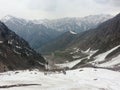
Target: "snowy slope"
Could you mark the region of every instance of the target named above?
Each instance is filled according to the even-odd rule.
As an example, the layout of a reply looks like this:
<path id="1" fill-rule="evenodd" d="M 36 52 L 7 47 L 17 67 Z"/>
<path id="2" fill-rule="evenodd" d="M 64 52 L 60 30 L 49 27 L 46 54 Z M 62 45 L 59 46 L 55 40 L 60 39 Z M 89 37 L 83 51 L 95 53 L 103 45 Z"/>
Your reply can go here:
<path id="1" fill-rule="evenodd" d="M 75 70 L 67 71 L 65 76 L 63 73 L 56 73 L 44 75 L 44 73 L 36 70 L 32 71 L 16 71 L 20 73 L 15 74 L 15 72 L 11 72 L 1 73 L 0 78 L 0 87 L 6 85 L 23 84 L 39 84 L 41 85 L 25 86 L 16 87 L 6 88 L 5 87 L 4 90 L 119 90 L 120 88 L 120 80 L 119 75 L 120 77 L 120 72 L 117 72 L 104 69 L 85 68 L 84 68 L 83 69 L 79 69 Z M 0 90 L 3 90 L 3 87 L 2 89 Z"/>
<path id="2" fill-rule="evenodd" d="M 119 64 L 120 66 L 120 55 L 116 56 L 118 57 L 112 58 L 113 59 L 105 63 L 100 64 L 99 66 L 102 67 L 114 67 L 114 66 Z"/>
<path id="3" fill-rule="evenodd" d="M 73 60 L 73 61 L 61 64 L 56 64 L 56 66 L 60 67 L 58 68 L 63 68 L 68 67 L 70 69 L 77 65 L 79 63 L 83 60 L 86 59 L 90 59 L 92 55 L 93 55 L 99 50 L 90 50 L 90 47 L 88 50 L 84 51 L 77 48 L 76 47 L 75 51 L 70 53 L 72 56 L 75 60 Z M 82 53 L 88 55 L 86 57 L 82 58 L 79 57 L 82 57 L 79 55 L 75 55 L 77 56 L 73 55 L 71 54 L 73 54 L 77 52 L 78 52 L 81 51 Z M 81 59 L 75 59 L 75 58 L 79 58 Z"/>
<path id="4" fill-rule="evenodd" d="M 67 67 L 71 69 L 73 67 L 79 63 L 84 59 L 86 58 L 82 58 L 82 59 L 75 60 L 71 62 L 60 64 L 56 64 L 56 66 L 60 67 L 58 68 L 63 68 Z"/>
<path id="5" fill-rule="evenodd" d="M 101 62 L 99 61 L 104 61 L 107 55 L 114 51 L 115 50 L 120 47 L 120 45 L 117 46 L 106 52 L 99 55 L 95 57 L 96 60 L 94 61 Z"/>
<path id="6" fill-rule="evenodd" d="M 99 56 L 94 57 L 95 60 L 92 62 L 94 66 L 95 65 L 99 67 L 105 67 L 114 68 L 115 65 L 116 67 L 120 65 L 120 54 L 115 57 L 111 58 L 110 60 L 106 61 L 106 57 L 111 53 L 113 52 L 120 47 L 120 45 L 117 46 L 103 53 L 98 55 Z"/>

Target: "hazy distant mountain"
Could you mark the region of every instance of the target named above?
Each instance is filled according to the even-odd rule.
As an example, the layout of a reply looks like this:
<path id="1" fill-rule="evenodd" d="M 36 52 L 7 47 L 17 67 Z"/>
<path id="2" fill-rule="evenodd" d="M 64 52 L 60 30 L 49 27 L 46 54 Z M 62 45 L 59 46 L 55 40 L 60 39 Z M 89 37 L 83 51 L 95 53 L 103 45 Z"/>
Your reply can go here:
<path id="1" fill-rule="evenodd" d="M 64 33 L 55 39 L 48 43 L 42 47 L 37 49 L 38 52 L 41 52 L 45 54 L 46 52 L 46 54 L 52 52 L 56 51 L 57 50 L 63 50 L 68 47 L 71 42 L 76 38 L 77 34 L 75 32 L 71 31 L 68 31 Z"/>
<path id="2" fill-rule="evenodd" d="M 52 20 L 44 19 L 46 20 L 34 20 L 34 23 L 41 24 L 45 25 L 46 27 L 54 29 L 58 31 L 65 32 L 70 30 L 74 31 L 78 33 L 84 31 L 89 30 L 89 29 L 97 27 L 99 24 L 113 17 L 110 15 L 106 15 L 102 14 L 100 15 L 90 15 L 85 17 L 79 18 L 64 18 Z"/>
<path id="3" fill-rule="evenodd" d="M 72 31 L 77 33 L 88 30 L 88 29 L 93 28 L 94 28 L 101 23 L 108 19 L 112 17 L 113 16 L 107 15 L 92 15 L 82 18 L 65 18 L 53 20 L 27 20 L 19 18 L 18 18 L 11 16 L 7 16 L 3 18 L 2 19 L 3 22 L 12 30 L 29 42 L 29 43 L 33 48 L 37 50 L 38 49 L 39 49 L 45 45 L 47 43 L 51 41 L 60 35 L 68 31 Z"/>
<path id="4" fill-rule="evenodd" d="M 19 35 L 23 38 L 28 41 L 31 46 L 35 49 L 41 47 L 45 43 L 51 40 L 56 37 L 56 36 L 60 34 L 58 31 L 48 28 L 41 24 L 36 24 L 33 22 L 32 21 L 19 18 L 16 18 L 12 16 L 7 16 L 2 19 L 2 20 L 8 27 Z"/>
<path id="5" fill-rule="evenodd" d="M 12 31 L 7 28 L 1 21 L 0 24 L 0 71 L 11 70 L 22 69 L 37 68 L 35 67 L 42 68 L 43 68 L 43 66 L 45 63 L 46 62 L 42 56 L 34 51 L 34 50 L 30 48 L 29 44 L 23 39 L 21 38 Z M 43 64 L 40 64 L 41 63 Z"/>

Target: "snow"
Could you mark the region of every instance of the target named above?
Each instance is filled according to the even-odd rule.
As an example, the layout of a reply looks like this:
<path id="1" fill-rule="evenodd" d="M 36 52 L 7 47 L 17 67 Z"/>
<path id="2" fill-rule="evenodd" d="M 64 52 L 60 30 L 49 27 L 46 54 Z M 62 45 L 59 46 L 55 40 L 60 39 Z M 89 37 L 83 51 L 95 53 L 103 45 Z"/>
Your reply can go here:
<path id="1" fill-rule="evenodd" d="M 87 53 L 90 52 L 90 48 L 89 48 L 85 51 L 82 50 L 81 52 L 83 53 Z"/>
<path id="2" fill-rule="evenodd" d="M 5 22 L 6 22 L 12 18 L 12 16 L 8 15 L 4 17 L 3 20 Z"/>
<path id="3" fill-rule="evenodd" d="M 77 17 L 69 18 L 69 17 L 58 19 L 50 20 L 46 19 L 36 20 L 31 21 L 36 24 L 42 24 L 48 28 L 51 28 L 61 32 L 65 32 L 69 30 L 65 30 L 67 29 L 65 28 L 74 29 L 70 26 L 73 25 L 75 24 L 75 27 L 73 28 L 80 26 L 78 27 L 82 28 L 83 32 L 85 30 L 89 30 L 91 28 L 95 28 L 98 24 L 103 22 L 113 17 L 109 15 L 103 15 L 99 14 L 101 15 L 92 15 L 84 17 Z M 79 32 L 82 30 L 79 29 L 74 31 Z"/>
<path id="4" fill-rule="evenodd" d="M 4 43 L 2 42 L 4 41 L 0 41 L 0 44 Z"/>
<path id="5" fill-rule="evenodd" d="M 91 50 L 90 48 L 85 51 L 81 50 L 81 52 L 88 55 L 88 57 L 86 58 L 90 59 L 92 55 L 93 55 L 99 50 Z"/>
<path id="6" fill-rule="evenodd" d="M 66 68 L 67 67 L 71 69 L 73 67 L 79 63 L 84 59 L 86 58 L 81 58 L 83 59 L 80 59 L 69 62 L 61 64 L 56 64 L 56 66 L 58 66 L 60 68 Z"/>
<path id="7" fill-rule="evenodd" d="M 99 65 L 97 66 L 104 67 L 113 67 L 118 64 L 120 64 L 120 55 L 116 56 L 118 57 L 112 58 L 113 59 L 105 63 Z"/>
<path id="8" fill-rule="evenodd" d="M 13 49 L 14 53 L 21 55 L 21 53 L 20 53 L 15 50 L 14 51 Z"/>
<path id="9" fill-rule="evenodd" d="M 25 70 L 27 71 L 16 71 L 20 73 L 15 74 L 16 70 L 15 72 L 9 71 L 11 72 L 1 73 L 0 76 L 0 86 L 6 85 L 23 84 L 40 84 L 42 85 L 28 86 L 16 87 L 8 88 L 4 88 L 4 90 L 119 90 L 120 88 L 120 80 L 119 75 L 120 77 L 120 72 L 117 72 L 104 69 L 85 68 L 84 68 L 81 69 L 66 71 L 66 75 L 65 75 L 62 73 L 56 73 L 44 75 L 44 73 L 37 70 L 31 71 Z M 1 90 L 3 90 L 2 88 Z"/>
<path id="10" fill-rule="evenodd" d="M 114 51 L 115 50 L 120 47 L 120 45 L 117 46 L 106 52 L 98 55 L 98 56 L 95 57 L 95 62 L 97 62 L 104 61 L 107 55 Z"/>
<path id="11" fill-rule="evenodd" d="M 14 40 L 10 40 L 9 39 L 8 44 L 12 45 Z"/>
<path id="12" fill-rule="evenodd" d="M 70 33 L 73 34 L 78 34 L 74 32 L 70 30 Z"/>
<path id="13" fill-rule="evenodd" d="M 79 52 L 81 50 L 78 48 L 72 48 L 75 50 L 72 52 L 70 52 L 70 54 L 74 54 Z"/>
<path id="14" fill-rule="evenodd" d="M 16 46 L 16 48 L 21 49 L 23 49 L 19 46 Z"/>
<path id="15" fill-rule="evenodd" d="M 80 56 L 76 55 L 72 56 L 73 60 L 74 59 L 80 58 Z"/>

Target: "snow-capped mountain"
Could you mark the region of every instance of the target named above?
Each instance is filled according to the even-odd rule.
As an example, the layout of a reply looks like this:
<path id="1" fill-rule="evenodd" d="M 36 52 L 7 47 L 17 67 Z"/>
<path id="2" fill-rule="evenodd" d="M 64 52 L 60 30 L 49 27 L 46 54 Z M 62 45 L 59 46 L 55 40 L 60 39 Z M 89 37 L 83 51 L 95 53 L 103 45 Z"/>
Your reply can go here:
<path id="1" fill-rule="evenodd" d="M 110 15 L 106 15 L 102 14 L 100 15 L 90 15 L 85 17 L 77 18 L 64 18 L 52 20 L 44 19 L 46 20 L 34 20 L 33 22 L 38 24 L 42 24 L 49 28 L 55 29 L 59 31 L 65 32 L 71 30 L 72 30 L 78 33 L 84 31 L 89 30 L 89 29 L 97 27 L 99 24 L 113 17 Z"/>
<path id="2" fill-rule="evenodd" d="M 72 32 L 72 35 L 74 31 L 74 34 L 77 33 L 85 31 L 91 28 L 94 28 L 101 23 L 106 20 L 112 17 L 113 16 L 107 15 L 93 15 L 81 18 L 65 18 L 53 20 L 46 20 L 48 19 L 40 20 L 26 20 L 21 18 L 17 18 L 9 15 L 10 16 L 7 16 L 1 19 L 8 27 L 20 36 L 24 38 L 25 40 L 29 42 L 29 43 L 33 48 L 37 50 L 38 49 L 39 49 L 47 43 L 48 43 L 60 35 L 68 31 Z"/>
<path id="3" fill-rule="evenodd" d="M 6 16 L 0 20 L 4 22 L 4 23 L 11 22 L 15 24 L 17 24 L 26 25 L 29 21 L 30 23 L 30 20 L 26 20 L 21 18 L 19 18 L 9 15 Z"/>
<path id="4" fill-rule="evenodd" d="M 18 18 L 11 16 L 7 16 L 3 18 L 2 17 L 2 21 L 12 30 L 27 41 L 28 41 L 31 46 L 35 49 L 40 47 L 45 43 L 51 40 L 56 37 L 56 36 L 60 34 L 58 31 L 48 28 L 41 24 L 36 24 L 30 20 L 26 20 L 24 19 Z"/>
<path id="5" fill-rule="evenodd" d="M 57 56 L 57 59 L 53 57 L 48 59 L 48 61 L 53 60 L 54 62 L 54 66 L 52 63 L 52 70 L 51 68 L 47 69 L 47 71 L 42 72 L 36 69 L 30 70 L 24 70 L 10 71 L 2 73 L 0 73 L 0 89 L 4 89 L 9 90 L 9 89 L 22 90 L 20 89 L 27 90 L 59 90 L 112 90 L 119 90 L 120 88 L 120 77 L 119 79 L 120 73 L 120 20 L 120 14 L 119 14 L 113 18 L 106 21 L 99 25 L 95 28 L 85 32 L 77 33 L 72 30 L 70 30 L 64 33 L 51 42 L 49 46 L 51 46 L 56 49 L 57 46 L 63 50 L 55 52 L 54 53 L 53 51 L 52 56 Z M 39 66 L 36 64 L 46 63 L 44 59 L 42 57 L 29 47 L 28 43 L 7 28 L 4 24 L 0 22 L 0 70 L 6 70 L 9 66 L 9 70 L 15 69 L 13 68 L 21 69 L 20 67 L 23 66 L 22 69 L 26 69 L 26 68 L 30 67 L 27 65 L 34 66 Z M 45 29 L 48 28 L 43 26 L 45 25 L 37 24 L 42 26 L 39 27 L 44 27 Z M 33 24 L 29 24 L 29 27 L 34 25 Z M 36 24 L 33 29 L 37 30 L 36 29 Z M 56 61 L 60 63 L 56 64 Z M 50 64 L 48 64 L 48 67 L 50 67 Z M 63 62 L 60 64 L 61 60 Z M 31 55 L 31 57 L 27 56 Z M 20 62 L 17 61 L 20 60 Z M 63 58 L 58 58 L 61 57 Z"/>

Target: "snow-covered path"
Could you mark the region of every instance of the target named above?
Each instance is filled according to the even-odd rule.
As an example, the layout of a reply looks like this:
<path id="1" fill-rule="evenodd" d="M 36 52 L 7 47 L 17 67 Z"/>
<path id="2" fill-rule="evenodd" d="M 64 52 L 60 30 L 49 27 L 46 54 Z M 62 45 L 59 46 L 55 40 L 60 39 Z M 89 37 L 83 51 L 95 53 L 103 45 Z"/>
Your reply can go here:
<path id="1" fill-rule="evenodd" d="M 21 84 L 41 84 L 39 85 L 18 87 L 6 88 L 1 88 L 0 90 L 120 90 L 120 72 L 117 72 L 104 69 L 87 68 L 83 68 L 81 69 L 67 71 L 66 75 L 62 74 L 64 73 L 54 74 L 56 73 L 46 75 L 45 76 L 43 72 L 36 71 L 38 70 L 30 71 L 17 71 L 17 73 L 13 72 L 9 72 L 3 73 L 0 74 L 0 86 L 8 85 Z"/>

